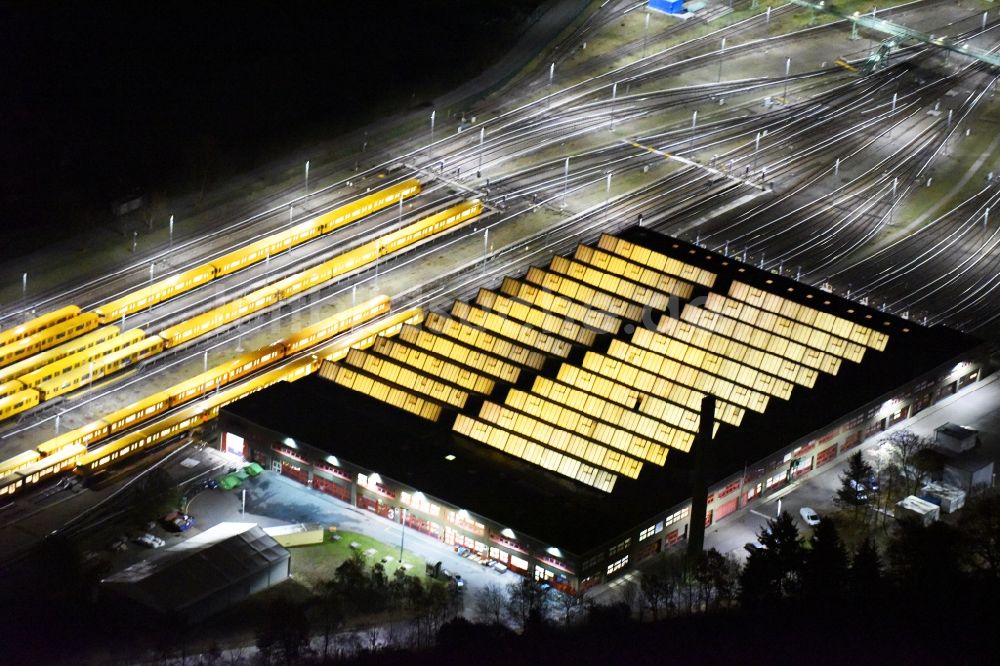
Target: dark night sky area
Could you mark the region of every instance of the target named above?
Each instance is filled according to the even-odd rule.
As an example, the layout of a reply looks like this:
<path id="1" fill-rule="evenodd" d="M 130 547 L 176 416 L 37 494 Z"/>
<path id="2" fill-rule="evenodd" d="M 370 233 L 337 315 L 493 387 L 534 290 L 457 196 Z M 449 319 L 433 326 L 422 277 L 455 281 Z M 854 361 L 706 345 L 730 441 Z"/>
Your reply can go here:
<path id="1" fill-rule="evenodd" d="M 290 149 L 392 111 L 411 108 L 482 70 L 517 34 L 524 18 L 541 0 L 438 0 L 366 2 L 331 1 L 312 3 L 271 2 L 223 3 L 0 3 L 0 38 L 3 44 L 0 108 L 0 221 L 6 237 L 0 256 L 11 257 L 43 244 L 51 235 L 74 231 L 107 218 L 111 201 L 134 190 L 172 193 L 193 187 L 197 162 L 210 153 L 218 177 L 243 172 Z"/>

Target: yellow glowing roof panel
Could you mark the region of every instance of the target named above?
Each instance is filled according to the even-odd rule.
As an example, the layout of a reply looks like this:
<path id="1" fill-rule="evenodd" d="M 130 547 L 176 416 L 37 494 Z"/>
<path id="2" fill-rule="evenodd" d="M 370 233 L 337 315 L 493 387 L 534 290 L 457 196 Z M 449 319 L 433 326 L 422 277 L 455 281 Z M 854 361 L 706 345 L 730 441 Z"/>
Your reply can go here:
<path id="1" fill-rule="evenodd" d="M 704 269 L 688 264 L 617 237 L 603 234 L 598 243 L 599 248 L 615 253 L 660 272 L 678 277 L 688 282 L 693 282 L 710 288 L 715 284 L 716 275 Z"/>
<path id="2" fill-rule="evenodd" d="M 639 284 L 605 272 L 579 262 L 556 255 L 552 259 L 548 268 L 553 272 L 564 275 L 576 281 L 584 283 L 598 289 L 621 297 L 656 310 L 665 310 L 669 303 L 669 295 Z"/>
<path id="3" fill-rule="evenodd" d="M 459 365 L 471 367 L 495 379 L 509 383 L 515 383 L 520 375 L 519 367 L 489 353 L 468 347 L 454 340 L 433 333 L 415 326 L 408 325 L 403 327 L 399 334 L 400 339 L 408 344 L 445 358 L 449 358 Z"/>
<path id="4" fill-rule="evenodd" d="M 529 283 L 536 285 L 542 289 L 559 294 L 580 303 L 626 320 L 638 320 L 642 313 L 642 307 L 636 303 L 605 291 L 599 290 L 589 285 L 577 281 L 565 276 L 550 272 L 538 267 L 530 267 L 524 279 Z"/>
<path id="5" fill-rule="evenodd" d="M 552 335 L 547 334 L 529 326 L 522 324 L 511 318 L 491 311 L 487 311 L 460 301 L 455 301 L 452 307 L 452 316 L 467 322 L 471 326 L 495 333 L 512 340 L 552 355 L 563 357 L 567 356 L 573 347 L 568 341 Z"/>
<path id="6" fill-rule="evenodd" d="M 546 449 L 541 445 L 486 421 L 460 414 L 456 419 L 454 426 L 455 431 L 473 440 L 489 445 L 513 456 L 527 460 L 536 459 L 541 460 L 540 449 Z M 564 455 L 556 451 L 547 450 L 556 457 L 549 457 L 550 470 L 558 473 L 609 493 L 613 491 L 617 476 L 610 472 L 585 463 L 578 459 Z"/>

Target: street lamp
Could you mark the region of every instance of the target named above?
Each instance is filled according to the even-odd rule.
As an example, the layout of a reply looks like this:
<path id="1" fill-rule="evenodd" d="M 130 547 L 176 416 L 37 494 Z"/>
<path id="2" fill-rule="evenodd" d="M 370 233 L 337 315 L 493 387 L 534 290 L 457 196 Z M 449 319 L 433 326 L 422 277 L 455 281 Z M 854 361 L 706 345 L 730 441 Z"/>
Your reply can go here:
<path id="1" fill-rule="evenodd" d="M 786 106 L 788 103 L 787 94 L 788 80 L 790 69 L 790 57 L 786 58 L 785 73 L 784 89 L 783 96 L 783 102 Z"/>
<path id="2" fill-rule="evenodd" d="M 479 156 L 477 170 L 477 178 L 480 177 L 480 173 L 482 168 L 483 156 L 483 151 L 485 131 L 485 127 L 481 127 L 480 135 L 479 148 Z"/>
<path id="3" fill-rule="evenodd" d="M 430 118 L 430 138 L 432 144 L 434 140 L 435 119 L 436 117 L 436 110 L 432 110 Z"/>
<path id="4" fill-rule="evenodd" d="M 609 205 L 610 193 L 610 189 L 612 176 L 612 172 L 608 172 L 606 180 L 606 190 L 605 215 L 605 222 L 607 221 Z"/>
<path id="5" fill-rule="evenodd" d="M 401 533 L 400 552 L 399 561 L 401 567 L 403 564 L 403 556 L 404 548 L 405 532 L 406 508 L 402 508 L 401 513 Z"/>
<path id="6" fill-rule="evenodd" d="M 726 38 L 723 36 L 721 40 L 720 57 L 718 76 L 718 80 L 717 82 L 721 83 L 722 67 L 723 67 L 725 47 L 726 45 Z"/>
<path id="7" fill-rule="evenodd" d="M 174 215 L 171 215 L 169 219 L 169 247 L 172 251 L 172 244 L 174 224 Z"/>
<path id="8" fill-rule="evenodd" d="M 647 50 L 647 45 L 648 31 L 650 15 L 648 10 L 645 15 L 644 24 L 643 50 L 642 54 L 645 58 Z"/>
<path id="9" fill-rule="evenodd" d="M 149 294 L 148 296 L 150 300 L 149 312 L 151 312 L 153 308 L 152 287 L 155 271 L 155 262 L 151 262 L 149 272 Z"/>
<path id="10" fill-rule="evenodd" d="M 614 132 L 614 106 L 616 97 L 617 89 L 617 82 L 614 82 L 612 88 L 611 102 L 610 113 L 610 131 Z"/>
<path id="11" fill-rule="evenodd" d="M 483 255 L 483 274 L 485 275 L 486 271 L 488 256 L 488 235 L 489 229 L 484 229 Z"/>
<path id="12" fill-rule="evenodd" d="M 309 193 L 309 176 L 310 162 L 308 159 L 305 163 L 305 167 L 304 171 L 305 175 L 305 192 L 307 196 Z"/>
<path id="13" fill-rule="evenodd" d="M 563 202 L 563 206 L 566 206 L 566 200 L 568 189 L 568 180 L 569 166 L 570 158 L 566 157 L 564 164 L 564 179 Z"/>

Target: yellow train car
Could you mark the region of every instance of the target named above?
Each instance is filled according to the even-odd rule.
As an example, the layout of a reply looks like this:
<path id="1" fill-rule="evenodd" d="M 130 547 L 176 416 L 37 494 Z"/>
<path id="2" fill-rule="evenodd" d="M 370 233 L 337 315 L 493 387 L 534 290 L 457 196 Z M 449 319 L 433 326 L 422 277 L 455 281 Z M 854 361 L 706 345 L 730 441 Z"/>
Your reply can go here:
<path id="1" fill-rule="evenodd" d="M 113 435 L 134 425 L 142 423 L 151 418 L 168 410 L 170 406 L 170 394 L 166 391 L 160 391 L 137 401 L 104 417 L 102 421 L 107 424 L 107 432 L 104 437 Z"/>
<path id="2" fill-rule="evenodd" d="M 35 388 L 42 383 L 81 368 L 88 367 L 91 361 L 96 361 L 144 339 L 146 334 L 140 329 L 134 329 L 88 349 L 72 354 L 29 373 L 22 375 L 18 380 L 26 387 Z"/>
<path id="3" fill-rule="evenodd" d="M 101 327 L 77 338 L 39 353 L 0 369 L 0 383 L 11 381 L 70 355 L 93 347 L 109 340 L 118 335 L 120 329 L 114 325 Z"/>
<path id="4" fill-rule="evenodd" d="M 158 334 L 165 342 L 166 348 L 172 348 L 188 342 L 219 328 L 277 303 L 280 299 L 280 291 L 272 285 L 257 290 L 249 294 L 163 330 Z"/>
<path id="5" fill-rule="evenodd" d="M 344 226 L 360 218 L 399 202 L 400 198 L 406 199 L 416 195 L 421 191 L 421 182 L 416 179 L 411 179 L 361 198 L 354 202 L 347 204 L 322 215 L 315 220 L 321 227 L 321 233 L 325 234 Z"/>
<path id="6" fill-rule="evenodd" d="M 390 297 L 381 295 L 370 300 L 329 317 L 296 332 L 282 340 L 286 355 L 290 355 L 313 346 L 331 338 L 359 324 L 366 322 L 389 312 L 391 308 Z"/>
<path id="7" fill-rule="evenodd" d="M 42 456 L 36 451 L 30 450 L 21 453 L 6 460 L 0 462 L 0 479 L 14 473 L 36 462 Z"/>
<path id="8" fill-rule="evenodd" d="M 46 313 L 13 328 L 0 332 L 0 347 L 7 345 L 32 335 L 44 329 L 71 319 L 79 315 L 82 310 L 76 306 L 67 306 L 49 313 Z"/>
<path id="9" fill-rule="evenodd" d="M 273 284 L 279 292 L 281 300 L 288 299 L 332 279 L 333 273 L 327 261 L 318 265 L 287 277 Z"/>
<path id="10" fill-rule="evenodd" d="M 6 346 L 0 349 L 0 366 L 5 366 L 65 342 L 94 329 L 98 326 L 98 316 L 92 313 L 85 313 L 46 328 Z"/>
<path id="11" fill-rule="evenodd" d="M 0 399 L 0 420 L 4 420 L 29 409 L 35 406 L 39 403 L 39 393 L 31 389 L 26 389 Z"/>
<path id="12" fill-rule="evenodd" d="M 50 456 L 44 457 L 35 463 L 23 469 L 18 472 L 28 484 L 36 483 L 46 477 L 73 468 L 76 464 L 78 458 L 87 450 L 81 444 L 64 448 Z"/>
<path id="13" fill-rule="evenodd" d="M 176 436 L 199 426 L 207 420 L 204 405 L 196 404 L 174 415 L 110 442 L 80 456 L 76 463 L 76 471 L 81 474 L 88 474 L 155 445 L 171 439 Z"/>
<path id="14" fill-rule="evenodd" d="M 82 367 L 39 384 L 36 388 L 41 395 L 41 400 L 48 400 L 86 386 L 95 381 L 163 351 L 164 347 L 163 340 L 157 336 L 151 336 L 136 343 L 94 361 L 92 367 L 90 363 L 86 367 Z"/>
<path id="15" fill-rule="evenodd" d="M 393 314 L 375 323 L 363 326 L 352 331 L 336 341 L 324 346 L 316 351 L 317 357 L 321 360 L 339 361 L 345 357 L 351 349 L 365 349 L 373 345 L 376 338 L 381 336 L 390 337 L 398 334 L 401 329 L 405 324 L 418 325 L 424 320 L 424 312 L 420 307 Z"/>
<path id="16" fill-rule="evenodd" d="M 218 388 L 280 360 L 284 355 L 284 347 L 279 342 L 241 356 L 233 360 L 214 367 L 190 379 L 177 384 L 167 389 L 171 399 L 171 406 L 176 406 L 210 392 Z"/>
<path id="17" fill-rule="evenodd" d="M 299 224 L 287 230 L 273 234 L 224 255 L 211 261 L 210 265 L 214 268 L 217 277 L 230 274 L 279 254 L 321 235 L 321 229 L 313 219 Z"/>
<path id="18" fill-rule="evenodd" d="M 24 390 L 25 386 L 19 381 L 8 381 L 0 385 L 0 398 L 6 397 L 14 394 L 20 391 Z"/>
<path id="19" fill-rule="evenodd" d="M 51 456 L 44 457 L 4 477 L 0 477 L 0 496 L 12 494 L 24 486 L 35 484 L 44 479 L 75 467 L 80 456 L 85 453 L 86 449 L 83 445 L 67 446 Z"/>
<path id="20" fill-rule="evenodd" d="M 42 457 L 54 454 L 69 446 L 82 445 L 86 446 L 105 437 L 107 432 L 107 424 L 102 420 L 97 420 L 78 428 L 61 434 L 39 445 L 36 450 Z"/>
<path id="21" fill-rule="evenodd" d="M 477 200 L 472 200 L 457 205 L 427 217 L 403 228 L 385 235 L 379 239 L 379 256 L 384 256 L 401 250 L 424 239 L 455 227 L 468 221 L 481 214 L 483 207 L 481 202 Z"/>
<path id="22" fill-rule="evenodd" d="M 205 264 L 179 274 L 173 275 L 136 290 L 95 309 L 101 323 L 113 322 L 124 316 L 138 312 L 211 281 L 215 276 L 215 270 L 211 264 Z"/>
<path id="23" fill-rule="evenodd" d="M 402 198 L 413 196 L 420 191 L 420 181 L 410 180 L 366 196 L 337 208 L 325 214 L 284 231 L 276 233 L 213 260 L 209 263 L 214 267 L 217 277 L 230 274 L 291 249 L 315 237 L 335 230 L 379 210 L 383 209 L 396 203 Z"/>

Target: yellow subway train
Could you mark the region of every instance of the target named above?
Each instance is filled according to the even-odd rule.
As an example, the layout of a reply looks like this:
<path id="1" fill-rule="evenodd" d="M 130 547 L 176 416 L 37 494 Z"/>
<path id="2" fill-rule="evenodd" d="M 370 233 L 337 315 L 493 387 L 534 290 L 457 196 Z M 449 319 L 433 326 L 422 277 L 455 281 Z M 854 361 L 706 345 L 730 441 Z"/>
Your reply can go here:
<path id="1" fill-rule="evenodd" d="M 208 282 L 255 264 L 343 226 L 419 193 L 421 189 L 420 180 L 412 179 L 368 195 L 294 227 L 268 236 L 186 272 L 166 278 L 118 298 L 95 309 L 101 323 L 113 322 L 126 315 L 141 311 Z"/>
<path id="2" fill-rule="evenodd" d="M 59 435 L 41 444 L 33 451 L 26 452 L 0 463 L 0 496 L 13 493 L 25 486 L 75 465 L 80 473 L 90 472 L 191 429 L 216 416 L 220 407 L 241 397 L 282 380 L 292 381 L 317 370 L 324 357 L 349 349 L 369 346 L 379 334 L 395 334 L 405 323 L 416 324 L 422 320 L 423 312 L 418 309 L 408 310 L 367 325 L 365 323 L 388 312 L 390 305 L 388 297 L 380 296 L 367 302 L 334 315 L 278 342 L 216 367 L 196 377 L 149 396 L 87 425 Z M 265 369 L 293 352 L 321 346 L 336 334 L 354 328 L 349 335 L 324 349 L 272 370 Z M 158 422 L 105 444 L 99 443 L 122 431 L 144 423 L 175 407 L 179 410 Z M 225 385 L 264 369 L 249 381 L 224 390 Z M 181 406 L 201 396 L 205 399 L 186 407 Z M 67 464 L 66 451 L 72 458 L 72 464 Z"/>
<path id="3" fill-rule="evenodd" d="M 78 306 L 67 306 L 58 310 L 41 315 L 25 323 L 4 331 L 0 331 L 0 348 L 34 334 L 44 329 L 72 318 L 80 314 L 81 310 Z"/>
<path id="4" fill-rule="evenodd" d="M 93 313 L 83 313 L 50 326 L 10 343 L 0 348 L 0 368 L 65 342 L 98 327 L 98 316 Z"/>
<path id="5" fill-rule="evenodd" d="M 224 305 L 163 330 L 159 334 L 147 336 L 141 329 L 136 329 L 60 359 L 23 375 L 16 379 L 24 388 L 38 390 L 39 400 L 33 403 L 25 400 L 12 404 L 7 412 L 0 411 L 1 420 L 42 402 L 79 389 L 95 381 L 168 349 L 180 345 L 313 287 L 367 266 L 380 257 L 397 252 L 467 222 L 480 214 L 483 209 L 481 202 L 473 200 L 455 205 L 353 249 L 311 268 L 283 279 Z M 54 331 L 65 322 L 47 330 Z"/>

